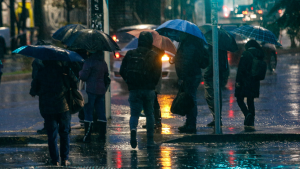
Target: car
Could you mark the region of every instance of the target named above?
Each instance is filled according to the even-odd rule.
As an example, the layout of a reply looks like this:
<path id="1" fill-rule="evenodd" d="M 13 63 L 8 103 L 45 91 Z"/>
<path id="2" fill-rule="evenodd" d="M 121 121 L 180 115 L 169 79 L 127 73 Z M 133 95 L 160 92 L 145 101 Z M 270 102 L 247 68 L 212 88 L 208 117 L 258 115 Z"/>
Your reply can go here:
<path id="1" fill-rule="evenodd" d="M 245 50 L 245 45 L 250 39 L 235 34 L 231 34 L 235 37 L 236 42 L 238 46 L 238 50 L 236 52 L 232 52 L 228 51 L 228 60 L 230 67 L 237 67 L 239 63 L 240 58 L 242 54 Z M 265 58 L 264 59 L 266 62 L 270 71 L 273 72 L 276 70 L 277 62 L 277 54 L 276 47 L 274 44 L 266 43 L 260 43 L 263 50 L 265 54 Z M 221 27 L 229 32 L 238 27 L 237 25 L 222 25 Z"/>
<path id="2" fill-rule="evenodd" d="M 130 42 L 123 48 L 119 51 L 115 53 L 114 57 L 114 61 L 112 71 L 113 79 L 117 82 L 123 82 L 123 80 L 119 72 L 121 67 L 122 61 L 128 51 L 131 50 L 136 49 L 138 46 L 138 38 L 135 38 Z M 169 60 L 173 58 L 174 56 L 175 55 L 166 51 L 163 57 L 162 58 L 162 81 L 164 82 L 168 82 L 173 83 L 175 84 L 178 80 L 177 74 L 176 74 L 175 70 L 175 66 L 174 64 L 170 64 Z M 175 40 L 174 42 L 175 46 L 178 44 Z"/>
<path id="3" fill-rule="evenodd" d="M 117 43 L 120 48 L 121 49 L 126 46 L 129 42 L 135 38 L 135 37 L 125 32 L 133 31 L 131 30 L 144 29 L 154 29 L 158 27 L 158 25 L 148 24 L 139 24 L 141 25 L 136 25 L 123 27 L 117 30 L 116 33 L 112 36 L 113 40 Z"/>

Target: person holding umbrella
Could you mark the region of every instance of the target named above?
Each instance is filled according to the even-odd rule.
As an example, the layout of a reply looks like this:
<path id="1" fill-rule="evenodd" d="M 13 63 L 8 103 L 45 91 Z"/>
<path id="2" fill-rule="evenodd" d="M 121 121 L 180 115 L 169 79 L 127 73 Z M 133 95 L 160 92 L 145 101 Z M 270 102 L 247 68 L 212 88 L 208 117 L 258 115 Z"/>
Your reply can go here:
<path id="1" fill-rule="evenodd" d="M 255 113 L 254 98 L 259 98 L 260 80 L 255 79 L 252 75 L 252 72 L 253 66 L 252 66 L 254 58 L 256 58 L 259 60 L 263 61 L 264 57 L 264 53 L 260 45 L 254 40 L 251 40 L 246 43 L 245 47 L 246 51 L 244 51 L 241 58 L 239 62 L 236 78 L 235 91 L 235 97 L 237 98 L 237 102 L 239 106 L 245 117 L 244 124 L 246 126 L 254 126 Z M 247 99 L 247 107 L 244 101 L 245 96 Z"/>
<path id="2" fill-rule="evenodd" d="M 69 135 L 70 131 L 71 121 L 70 107 L 67 100 L 68 95 L 70 88 L 73 90 L 77 90 L 77 79 L 71 70 L 65 67 L 65 61 L 84 61 L 77 53 L 50 45 L 37 45 L 35 46 L 24 46 L 17 49 L 12 52 L 36 58 L 42 60 L 44 67 L 40 69 L 31 84 L 30 94 L 32 97 L 39 96 L 39 104 L 40 112 L 45 122 L 45 126 L 47 130 L 49 151 L 51 160 L 48 161 L 48 164 L 58 166 L 60 161 L 62 166 L 70 165 L 69 157 L 70 143 Z M 60 136 L 60 160 L 59 159 L 59 155 L 57 143 L 57 136 L 58 132 Z"/>
<path id="3" fill-rule="evenodd" d="M 201 68 L 206 68 L 208 65 L 208 59 L 209 55 L 207 50 L 204 46 L 207 42 L 203 34 L 198 27 L 194 24 L 190 22 L 183 20 L 177 19 L 168 21 L 158 27 L 156 31 L 163 35 L 180 42 L 174 59 L 176 72 L 179 79 L 179 83 L 184 92 L 192 96 L 194 106 L 190 110 L 189 112 L 186 112 L 186 121 L 184 125 L 178 128 L 180 132 L 196 132 L 196 123 L 198 111 L 197 108 L 197 99 L 196 97 L 197 93 L 197 89 L 201 81 L 202 77 Z"/>
<path id="4" fill-rule="evenodd" d="M 104 82 L 104 78 L 109 75 L 108 72 L 108 67 L 104 59 L 104 55 L 103 51 L 88 50 L 88 59 L 84 62 L 83 69 L 79 72 L 79 76 L 81 80 L 85 81 L 87 86 L 86 91 L 88 95 L 88 102 L 85 108 L 84 115 L 84 119 L 85 135 L 83 139 L 83 142 L 87 143 L 91 142 L 91 135 L 93 123 L 93 113 L 95 108 L 97 116 L 96 128 L 99 133 L 99 140 L 101 141 L 105 139 L 106 129 L 106 125 L 107 121 L 105 113 L 105 102 L 104 100 L 107 89 Z"/>

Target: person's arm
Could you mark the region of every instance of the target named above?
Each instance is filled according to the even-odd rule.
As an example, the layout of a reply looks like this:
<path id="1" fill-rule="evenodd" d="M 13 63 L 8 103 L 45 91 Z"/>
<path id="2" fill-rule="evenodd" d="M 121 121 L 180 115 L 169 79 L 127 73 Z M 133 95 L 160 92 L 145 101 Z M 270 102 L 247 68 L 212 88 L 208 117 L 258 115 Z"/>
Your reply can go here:
<path id="1" fill-rule="evenodd" d="M 157 56 L 153 57 L 154 58 L 153 62 L 154 62 L 153 66 L 153 70 L 151 71 L 153 74 L 154 79 L 153 77 L 153 79 L 155 84 L 157 84 L 158 83 L 161 76 L 162 70 L 162 63 L 161 59 L 156 59 L 159 57 L 157 53 L 153 53 Z"/>
<path id="2" fill-rule="evenodd" d="M 38 81 L 38 76 L 37 76 L 32 80 L 31 84 L 31 88 L 29 93 L 32 97 L 36 97 L 34 96 L 38 95 L 39 87 L 40 87 Z"/>
<path id="3" fill-rule="evenodd" d="M 126 80 L 127 66 L 127 61 L 131 54 L 131 51 L 128 51 L 125 56 L 123 60 L 122 61 L 121 67 L 120 68 L 120 72 L 119 72 L 122 77 L 126 83 L 127 78 Z"/>
<path id="4" fill-rule="evenodd" d="M 243 77 L 247 76 L 247 69 L 248 65 L 251 61 L 250 62 L 249 57 L 251 57 L 250 55 L 245 52 L 243 52 L 242 57 L 240 59 L 237 72 L 236 79 L 236 86 L 239 87 L 243 85 Z"/>
<path id="5" fill-rule="evenodd" d="M 91 71 L 91 67 L 89 62 L 88 61 L 84 63 L 83 68 L 79 73 L 79 76 L 81 80 L 86 81 L 87 81 L 87 80 L 90 75 Z"/>

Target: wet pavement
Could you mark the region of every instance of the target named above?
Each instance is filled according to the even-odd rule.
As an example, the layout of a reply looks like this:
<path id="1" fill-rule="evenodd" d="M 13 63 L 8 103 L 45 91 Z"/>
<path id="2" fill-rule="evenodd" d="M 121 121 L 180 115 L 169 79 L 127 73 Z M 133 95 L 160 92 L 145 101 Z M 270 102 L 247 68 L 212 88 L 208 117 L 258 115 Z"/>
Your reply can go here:
<path id="1" fill-rule="evenodd" d="M 237 104 L 234 95 L 234 86 L 236 69 L 232 67 L 229 82 L 223 92 L 223 125 L 222 129 L 223 135 L 215 135 L 213 128 L 206 126 L 212 119 L 204 97 L 203 85 L 199 86 L 197 95 L 198 103 L 197 134 L 179 134 L 177 128 L 184 124 L 185 118 L 170 114 L 170 106 L 177 92 L 176 88 L 167 83 L 163 85 L 162 94 L 159 95 L 159 100 L 162 111 L 163 126 L 161 130 L 156 131 L 155 140 L 161 146 L 151 149 L 146 149 L 146 130 L 141 127 L 145 122 L 145 117 L 141 117 L 138 130 L 138 147 L 135 151 L 129 144 L 129 122 L 130 112 L 128 100 L 128 92 L 125 85 L 112 81 L 112 118 L 109 123 L 107 140 L 105 145 L 93 143 L 89 145 L 83 144 L 79 141 L 83 135 L 83 129 L 73 128 L 71 134 L 71 148 L 70 157 L 73 162 L 73 166 L 97 166 L 119 168 L 141 168 L 145 167 L 152 168 L 230 168 L 298 168 L 300 163 L 299 155 L 300 133 L 299 113 L 300 105 L 299 101 L 300 87 L 300 54 L 287 54 L 278 56 L 278 64 L 276 73 L 268 73 L 265 80 L 261 82 L 261 94 L 259 99 L 255 99 L 256 112 L 255 129 L 245 130 L 243 123 L 244 117 Z M 0 167 L 17 167 L 44 166 L 44 161 L 49 158 L 46 141 L 46 135 L 37 135 L 36 130 L 42 128 L 43 120 L 38 111 L 38 98 L 32 98 L 29 94 L 30 80 L 3 82 L 0 87 L 0 144 Z M 72 125 L 79 124 L 77 115 L 72 115 Z M 93 135 L 94 140 L 97 135 Z"/>

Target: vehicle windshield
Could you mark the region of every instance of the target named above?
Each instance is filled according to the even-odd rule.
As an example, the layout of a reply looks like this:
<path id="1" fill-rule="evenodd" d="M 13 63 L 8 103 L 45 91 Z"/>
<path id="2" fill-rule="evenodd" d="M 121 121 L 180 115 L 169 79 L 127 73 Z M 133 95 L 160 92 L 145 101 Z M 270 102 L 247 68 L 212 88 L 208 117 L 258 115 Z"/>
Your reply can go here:
<path id="1" fill-rule="evenodd" d="M 134 49 L 138 47 L 138 38 L 134 38 L 134 40 L 133 40 L 126 46 L 123 48 L 130 49 Z"/>
<path id="2" fill-rule="evenodd" d="M 116 32 L 116 34 L 115 34 L 118 40 L 120 40 L 117 42 L 123 43 L 127 43 L 131 41 L 134 37 L 134 36 L 127 33 L 128 31 L 132 31 L 130 30 L 123 30 Z"/>

